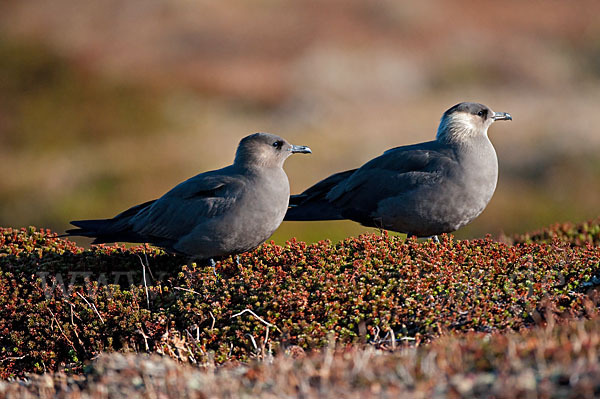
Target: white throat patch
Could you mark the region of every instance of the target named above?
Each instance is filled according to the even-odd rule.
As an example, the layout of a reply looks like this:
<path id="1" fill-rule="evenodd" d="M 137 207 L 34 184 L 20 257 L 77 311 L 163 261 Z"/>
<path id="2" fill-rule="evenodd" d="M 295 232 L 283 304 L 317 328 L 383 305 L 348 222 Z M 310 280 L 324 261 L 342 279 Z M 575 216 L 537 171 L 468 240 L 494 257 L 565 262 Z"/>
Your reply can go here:
<path id="1" fill-rule="evenodd" d="M 479 116 L 463 112 L 456 112 L 443 118 L 438 128 L 436 139 L 440 141 L 453 142 L 464 142 L 471 138 L 481 135 L 487 136 L 487 130 L 491 123 L 492 122 L 484 122 Z M 493 118 L 489 120 L 493 122 Z"/>

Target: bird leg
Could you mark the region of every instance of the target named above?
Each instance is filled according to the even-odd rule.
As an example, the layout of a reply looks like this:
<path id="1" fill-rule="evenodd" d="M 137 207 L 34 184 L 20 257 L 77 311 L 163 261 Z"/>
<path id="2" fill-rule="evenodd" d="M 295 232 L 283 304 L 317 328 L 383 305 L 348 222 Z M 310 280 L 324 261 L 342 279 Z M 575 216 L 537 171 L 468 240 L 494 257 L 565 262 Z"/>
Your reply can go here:
<path id="1" fill-rule="evenodd" d="M 237 266 L 241 266 L 240 258 L 239 255 L 236 255 L 235 259 L 236 261 Z"/>
<path id="2" fill-rule="evenodd" d="M 385 231 L 383 223 L 383 219 L 382 217 L 378 217 L 373 219 L 374 226 L 379 230 L 381 235 L 383 236 Z"/>
<path id="3" fill-rule="evenodd" d="M 210 258 L 210 261 L 214 276 L 217 277 L 218 277 L 216 271 L 216 264 L 213 258 Z"/>

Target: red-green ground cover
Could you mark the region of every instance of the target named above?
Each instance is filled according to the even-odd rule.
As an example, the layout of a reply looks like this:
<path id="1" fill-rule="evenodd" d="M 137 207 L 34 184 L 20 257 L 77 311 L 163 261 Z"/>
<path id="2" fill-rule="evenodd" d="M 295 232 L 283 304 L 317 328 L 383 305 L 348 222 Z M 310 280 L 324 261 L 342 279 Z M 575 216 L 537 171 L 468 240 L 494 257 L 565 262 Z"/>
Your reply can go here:
<path id="1" fill-rule="evenodd" d="M 491 239 L 456 241 L 445 235 L 439 245 L 431 241 L 418 242 L 385 235 L 364 235 L 335 244 L 325 241 L 310 245 L 292 240 L 284 246 L 268 244 L 239 257 L 239 262 L 229 258 L 217 265 L 215 277 L 210 266 L 185 265 L 185 260 L 151 248 L 95 247 L 86 251 L 50 232 L 31 228 L 26 230 L 0 229 L 0 377 L 23 377 L 25 373 L 64 370 L 80 373 L 84 362 L 104 352 L 154 352 L 196 364 L 231 362 L 281 353 L 288 347 L 308 349 L 320 348 L 334 336 L 338 345 L 390 345 L 392 335 L 398 343 L 421 344 L 448 333 L 471 331 L 484 333 L 513 331 L 542 322 L 550 315 L 569 319 L 595 316 L 595 289 L 600 271 L 600 248 L 564 234 L 547 243 L 504 244 Z"/>
<path id="2" fill-rule="evenodd" d="M 577 224 L 572 222 L 556 224 L 549 227 L 530 233 L 523 234 L 513 237 L 512 242 L 516 243 L 539 242 L 549 243 L 555 240 L 570 242 L 573 245 L 584 245 L 588 244 L 596 245 L 600 245 L 600 218 Z"/>

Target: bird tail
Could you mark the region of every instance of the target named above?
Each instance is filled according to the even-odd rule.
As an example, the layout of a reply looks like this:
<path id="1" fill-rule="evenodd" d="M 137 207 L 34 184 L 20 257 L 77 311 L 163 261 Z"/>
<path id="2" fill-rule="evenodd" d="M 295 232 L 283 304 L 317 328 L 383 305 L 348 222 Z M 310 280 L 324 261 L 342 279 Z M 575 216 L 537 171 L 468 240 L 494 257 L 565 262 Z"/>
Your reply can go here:
<path id="1" fill-rule="evenodd" d="M 288 221 L 306 221 L 329 220 L 337 220 L 346 219 L 342 215 L 340 210 L 326 198 L 331 189 L 354 173 L 357 169 L 353 169 L 332 175 L 325 179 L 310 187 L 300 194 L 290 196 L 289 207 L 284 219 Z"/>
<path id="2" fill-rule="evenodd" d="M 66 230 L 63 236 L 81 236 L 94 238 L 93 244 L 97 244 L 117 242 L 145 242 L 146 240 L 133 231 L 129 222 L 132 216 L 136 215 L 140 211 L 151 205 L 154 200 L 135 206 L 110 219 L 100 219 L 71 221 L 70 223 L 79 228 Z"/>

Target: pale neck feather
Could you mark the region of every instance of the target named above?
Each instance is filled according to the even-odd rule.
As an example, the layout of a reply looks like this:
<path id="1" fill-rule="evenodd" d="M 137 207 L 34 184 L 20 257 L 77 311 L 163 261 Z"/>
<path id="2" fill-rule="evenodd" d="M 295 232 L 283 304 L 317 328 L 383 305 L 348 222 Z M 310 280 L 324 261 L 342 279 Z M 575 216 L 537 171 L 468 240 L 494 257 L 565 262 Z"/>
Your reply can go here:
<path id="1" fill-rule="evenodd" d="M 479 126 L 474 121 L 472 115 L 461 113 L 455 113 L 448 116 L 444 116 L 441 121 L 436 135 L 436 139 L 441 142 L 461 144 L 466 144 L 478 137 L 487 137 L 488 123 Z"/>

